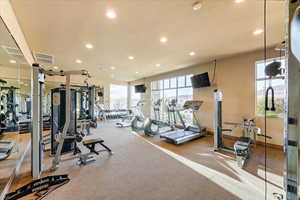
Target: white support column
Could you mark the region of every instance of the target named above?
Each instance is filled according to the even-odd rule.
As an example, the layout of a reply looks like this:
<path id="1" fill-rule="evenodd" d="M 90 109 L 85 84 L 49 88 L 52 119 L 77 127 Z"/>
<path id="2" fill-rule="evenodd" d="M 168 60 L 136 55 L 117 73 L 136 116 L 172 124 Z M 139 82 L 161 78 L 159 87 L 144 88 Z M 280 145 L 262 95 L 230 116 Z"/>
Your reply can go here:
<path id="1" fill-rule="evenodd" d="M 31 108 L 32 116 L 32 132 L 31 137 L 32 135 L 31 146 L 32 151 L 31 153 L 32 157 L 31 158 L 32 166 L 31 164 L 32 177 L 35 179 L 39 178 L 41 173 L 42 168 L 41 151 L 41 140 L 40 136 L 41 132 L 40 127 L 41 129 L 40 123 L 43 123 L 39 120 L 41 119 L 40 112 L 41 114 L 41 110 L 40 104 L 41 106 L 40 98 L 41 100 L 39 77 L 40 72 L 39 69 L 39 65 L 35 64 L 33 64 L 32 69 L 31 91 L 32 104 Z"/>

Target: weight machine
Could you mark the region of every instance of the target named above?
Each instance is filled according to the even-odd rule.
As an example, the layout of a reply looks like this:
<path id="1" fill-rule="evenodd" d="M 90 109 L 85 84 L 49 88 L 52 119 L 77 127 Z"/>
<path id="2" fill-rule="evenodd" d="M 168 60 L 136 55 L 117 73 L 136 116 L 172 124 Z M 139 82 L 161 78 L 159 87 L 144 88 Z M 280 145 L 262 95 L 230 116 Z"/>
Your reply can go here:
<path id="1" fill-rule="evenodd" d="M 62 151 L 65 143 L 65 141 L 69 140 L 80 142 L 91 152 L 87 153 L 82 153 L 78 147 L 74 146 L 74 153 L 79 154 L 74 158 L 78 158 L 81 164 L 85 164 L 90 161 L 92 155 L 98 155 L 100 151 L 107 151 L 111 154 L 111 150 L 102 143 L 105 141 L 100 138 L 95 139 L 91 140 L 82 141 L 82 137 L 78 134 L 76 130 L 76 125 L 74 132 L 70 134 L 69 130 L 72 125 L 71 120 L 72 112 L 76 112 L 76 110 L 71 110 L 72 102 L 71 100 L 72 96 L 72 92 L 70 83 L 71 79 L 71 75 L 80 75 L 90 77 L 89 73 L 85 70 L 75 71 L 63 71 L 57 72 L 50 70 L 46 70 L 42 68 L 39 64 L 32 64 L 32 91 L 31 93 L 32 99 L 32 118 L 32 174 L 33 178 L 39 178 L 42 171 L 42 130 L 42 99 L 43 87 L 46 75 L 53 76 L 66 76 L 66 85 L 64 93 L 65 108 L 64 109 L 64 118 L 63 129 L 59 131 L 56 137 L 56 141 L 58 141 L 56 146 L 55 155 L 53 160 L 51 169 L 55 171 L 58 167 L 61 160 Z M 53 99 L 53 105 L 60 105 L 62 99 L 59 92 L 56 97 L 58 97 Z M 105 149 L 103 150 L 95 151 L 95 144 L 99 144 Z"/>

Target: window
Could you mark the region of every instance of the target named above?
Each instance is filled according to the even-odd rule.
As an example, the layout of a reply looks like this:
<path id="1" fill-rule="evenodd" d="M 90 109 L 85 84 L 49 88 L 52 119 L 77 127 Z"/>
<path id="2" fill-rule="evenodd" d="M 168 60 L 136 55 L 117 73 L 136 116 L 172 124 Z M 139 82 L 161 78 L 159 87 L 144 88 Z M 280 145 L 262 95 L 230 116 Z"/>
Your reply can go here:
<path id="1" fill-rule="evenodd" d="M 258 61 L 256 64 L 256 114 L 260 116 L 264 115 L 265 105 L 265 91 L 269 86 L 270 84 L 274 89 L 275 103 L 276 111 L 274 112 L 267 112 L 267 117 L 273 118 L 282 117 L 284 110 L 284 106 L 285 86 L 285 82 L 283 74 L 282 76 L 278 75 L 278 76 L 269 80 L 269 78 L 265 76 L 265 66 L 264 61 Z M 271 59 L 267 61 L 267 65 L 274 61 L 278 61 L 281 62 L 281 67 L 285 69 L 285 63 L 284 59 L 277 58 L 275 59 Z"/>
<path id="2" fill-rule="evenodd" d="M 127 109 L 127 86 L 125 85 L 117 85 L 111 84 L 110 87 L 110 109 Z"/>
<path id="3" fill-rule="evenodd" d="M 152 93 L 152 102 L 162 99 L 163 100 L 161 104 L 161 111 L 160 115 L 161 119 L 167 120 L 168 115 L 167 114 L 167 105 L 172 99 L 176 99 L 179 107 L 183 105 L 186 100 L 192 100 L 193 98 L 193 87 L 192 89 L 191 84 L 190 77 L 193 75 L 186 75 L 188 76 L 173 77 L 173 78 L 155 81 L 154 80 L 151 84 L 152 88 L 151 87 Z M 192 123 L 193 118 L 191 112 L 181 112 L 183 119 L 188 123 Z M 153 112 L 153 108 L 151 108 L 151 116 L 154 117 Z"/>
<path id="4" fill-rule="evenodd" d="M 135 91 L 135 87 L 133 86 L 131 86 L 131 106 L 136 106 L 138 102 L 138 100 L 139 102 L 141 98 L 141 94 L 140 93 L 136 93 Z"/>

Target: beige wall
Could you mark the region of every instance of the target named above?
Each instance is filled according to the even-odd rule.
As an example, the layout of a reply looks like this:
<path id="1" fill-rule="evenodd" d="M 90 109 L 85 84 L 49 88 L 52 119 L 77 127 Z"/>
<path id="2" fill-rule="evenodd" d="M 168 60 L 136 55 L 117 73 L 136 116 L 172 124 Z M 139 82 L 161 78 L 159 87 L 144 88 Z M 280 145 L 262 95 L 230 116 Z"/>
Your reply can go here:
<path id="1" fill-rule="evenodd" d="M 223 105 L 223 122 L 241 122 L 242 117 L 256 117 L 258 126 L 262 128 L 264 127 L 264 122 L 262 117 L 255 116 L 255 62 L 259 60 L 263 60 L 263 51 L 259 50 L 257 51 L 251 52 L 238 55 L 228 58 L 218 60 L 215 80 L 215 84 L 211 87 L 207 88 L 194 89 L 194 99 L 205 101 L 199 112 L 199 117 L 201 124 L 211 130 L 213 129 L 214 111 L 214 102 L 213 93 L 214 89 L 218 88 L 222 90 L 224 98 Z M 155 76 L 145 79 L 137 81 L 131 84 L 145 83 L 148 89 L 144 97 L 147 102 L 143 113 L 149 117 L 151 101 L 151 81 L 187 74 L 197 74 L 209 71 L 211 79 L 213 77 L 212 73 L 213 69 L 213 62 L 189 67 L 184 69 L 171 72 Z M 269 142 L 273 144 L 282 145 L 283 143 L 283 119 L 273 119 L 269 118 L 267 122 L 267 134 L 273 137 Z M 278 52 L 272 51 L 273 48 L 268 50 L 268 57 L 271 58 L 278 57 Z M 239 136 L 242 132 L 238 130 L 233 133 L 234 136 Z M 263 140 L 263 138 L 259 138 L 259 140 Z"/>

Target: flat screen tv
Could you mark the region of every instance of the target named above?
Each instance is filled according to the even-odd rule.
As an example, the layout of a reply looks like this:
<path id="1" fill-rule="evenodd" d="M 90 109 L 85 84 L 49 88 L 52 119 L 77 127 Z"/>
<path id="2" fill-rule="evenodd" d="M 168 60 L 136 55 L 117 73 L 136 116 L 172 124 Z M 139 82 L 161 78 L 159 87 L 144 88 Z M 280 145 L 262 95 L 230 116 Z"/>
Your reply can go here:
<path id="1" fill-rule="evenodd" d="M 135 85 L 135 93 L 145 93 L 146 92 L 146 88 L 145 85 Z"/>
<path id="2" fill-rule="evenodd" d="M 204 73 L 201 74 L 195 75 L 191 77 L 192 87 L 195 88 L 210 87 L 210 83 L 209 76 L 208 72 Z"/>

